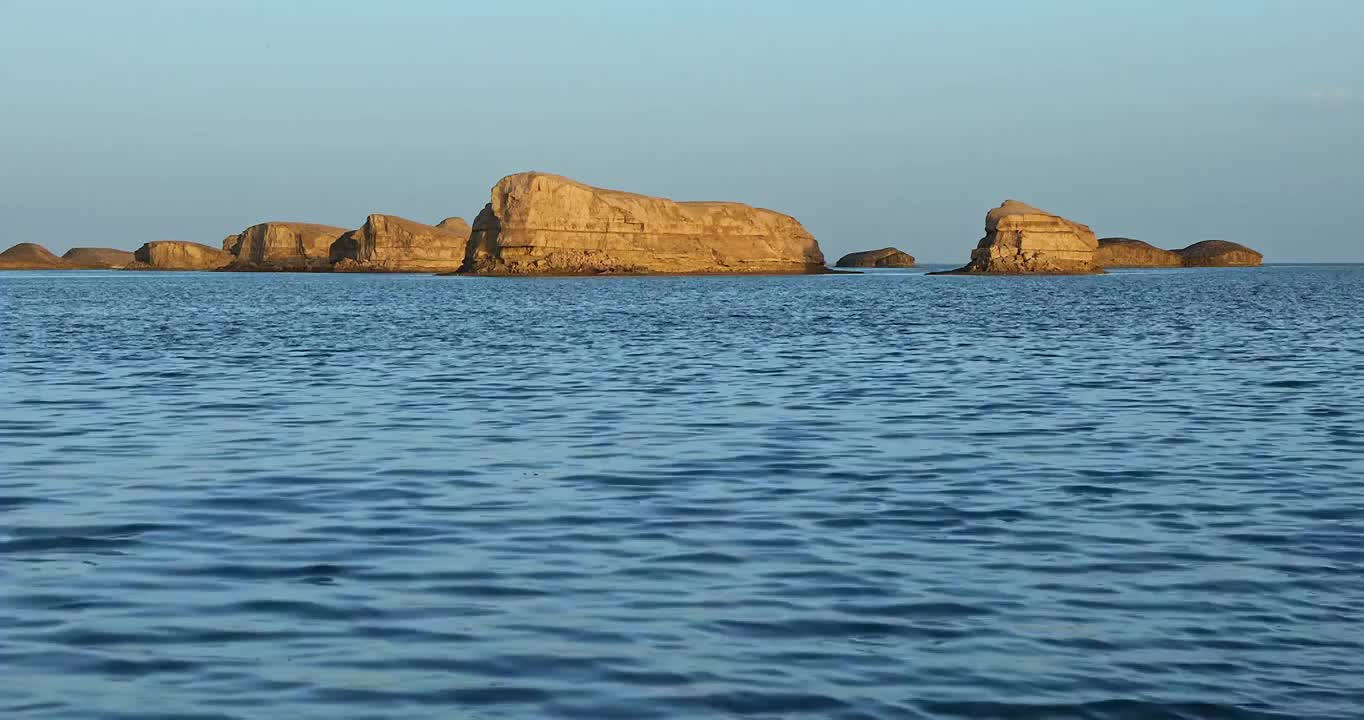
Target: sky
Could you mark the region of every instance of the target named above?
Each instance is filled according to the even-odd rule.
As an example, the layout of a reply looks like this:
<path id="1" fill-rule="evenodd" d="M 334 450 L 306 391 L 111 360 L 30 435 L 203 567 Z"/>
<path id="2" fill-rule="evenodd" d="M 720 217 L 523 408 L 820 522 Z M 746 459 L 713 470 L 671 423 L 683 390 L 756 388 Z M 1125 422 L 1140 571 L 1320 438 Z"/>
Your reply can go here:
<path id="1" fill-rule="evenodd" d="M 590 184 L 687 200 L 733 200 L 790 213 L 815 234 L 827 256 L 894 245 L 929 263 L 966 261 L 990 208 L 1012 197 L 1090 225 L 1099 236 L 1127 236 L 1171 248 L 1214 237 L 1242 242 L 1264 252 L 1267 262 L 1364 261 L 1355 214 L 1364 190 L 1364 4 L 1354 0 L 1108 3 L 1073 0 L 943 2 L 769 0 L 437 2 L 0 0 L 0 214 L 9 230 L 6 243 L 39 242 L 59 253 L 72 246 L 135 247 L 151 239 L 183 239 L 211 244 L 258 221 L 294 219 L 356 228 L 373 211 L 431 223 L 455 214 L 472 220 L 500 176 L 531 169 L 562 174 Z"/>

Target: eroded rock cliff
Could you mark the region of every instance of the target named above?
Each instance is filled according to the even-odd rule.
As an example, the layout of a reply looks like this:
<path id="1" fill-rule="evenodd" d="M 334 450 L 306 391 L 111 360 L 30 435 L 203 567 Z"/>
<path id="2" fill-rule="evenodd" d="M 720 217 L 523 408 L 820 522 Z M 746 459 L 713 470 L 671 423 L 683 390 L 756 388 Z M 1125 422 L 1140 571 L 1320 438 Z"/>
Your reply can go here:
<path id="1" fill-rule="evenodd" d="M 236 258 L 232 270 L 324 271 L 331 269 L 330 252 L 332 244 L 348 230 L 343 228 L 311 223 L 283 222 L 267 222 L 252 226 L 241 233 L 235 254 Z"/>
<path id="2" fill-rule="evenodd" d="M 817 241 L 792 217 L 772 211 L 729 202 L 676 202 L 669 199 L 596 188 L 560 176 L 531 172 L 504 177 L 492 188 L 491 201 L 475 220 L 461 272 L 484 274 L 809 273 L 827 271 Z"/>
<path id="3" fill-rule="evenodd" d="M 1099 244 L 1089 227 L 1011 199 L 986 214 L 986 236 L 980 240 L 967 265 L 950 273 L 955 274 L 1080 274 L 1101 273 L 1102 269 L 1095 263 L 1094 256 Z"/>
<path id="4" fill-rule="evenodd" d="M 333 243 L 329 254 L 335 270 L 355 272 L 450 272 L 458 269 L 463 262 L 470 230 L 461 218 L 446 219 L 440 226 L 431 226 L 391 215 L 371 214 L 361 228 L 345 233 Z"/>
<path id="5" fill-rule="evenodd" d="M 185 241 L 152 241 L 144 244 L 134 252 L 134 260 L 124 267 L 129 270 L 214 270 L 225 267 L 234 260 L 232 255 L 220 249 L 197 243 Z"/>

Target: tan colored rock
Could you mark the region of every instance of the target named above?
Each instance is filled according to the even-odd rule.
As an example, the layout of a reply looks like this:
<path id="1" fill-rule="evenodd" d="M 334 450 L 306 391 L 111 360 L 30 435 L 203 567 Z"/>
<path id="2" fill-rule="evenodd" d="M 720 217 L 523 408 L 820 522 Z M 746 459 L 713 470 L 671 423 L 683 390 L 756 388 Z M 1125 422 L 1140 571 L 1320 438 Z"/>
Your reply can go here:
<path id="1" fill-rule="evenodd" d="M 0 270 L 33 270 L 74 269 L 73 265 L 52 253 L 43 246 L 33 243 L 19 243 L 0 253 Z"/>
<path id="2" fill-rule="evenodd" d="M 1183 264 L 1181 256 L 1175 252 L 1155 247 L 1143 241 L 1127 238 L 1100 238 L 1094 257 L 1095 264 L 1103 268 L 1142 268 L 1179 267 Z"/>
<path id="3" fill-rule="evenodd" d="M 82 247 L 70 249 L 61 257 L 72 265 L 82 268 L 91 269 L 118 269 L 122 268 L 134 260 L 134 253 L 130 251 L 108 248 L 99 248 Z"/>
<path id="4" fill-rule="evenodd" d="M 912 268 L 915 264 L 915 258 L 904 252 L 892 247 L 887 248 L 850 253 L 840 258 L 834 266 L 839 267 L 886 268 Z"/>
<path id="5" fill-rule="evenodd" d="M 443 220 L 443 226 L 431 226 L 391 215 L 371 214 L 361 228 L 346 233 L 336 240 L 331 247 L 330 257 L 336 271 L 361 272 L 452 272 L 458 269 L 463 261 L 469 236 L 467 224 L 460 232 L 458 224 Z"/>
<path id="6" fill-rule="evenodd" d="M 240 249 L 242 234 L 238 233 L 239 234 L 228 235 L 222 242 L 222 249 L 234 255 L 237 255 Z"/>
<path id="7" fill-rule="evenodd" d="M 128 270 L 192 270 L 203 271 L 223 268 L 233 261 L 234 257 L 229 253 L 211 246 L 185 241 L 154 241 L 143 244 L 134 254 L 134 261 L 124 267 Z"/>
<path id="8" fill-rule="evenodd" d="M 276 270 L 287 271 L 330 270 L 330 247 L 347 229 L 312 223 L 278 222 L 267 222 L 252 226 L 242 232 L 236 254 L 237 259 L 232 269 L 239 270 Z"/>
<path id="9" fill-rule="evenodd" d="M 1232 242 L 1221 240 L 1204 240 L 1177 251 L 1186 267 L 1224 267 L 1257 266 L 1262 264 L 1262 254 L 1245 246 Z"/>
<path id="10" fill-rule="evenodd" d="M 461 272 L 484 274 L 594 274 L 703 273 L 708 274 L 828 272 L 817 242 L 793 217 L 735 202 L 676 202 L 669 199 L 596 188 L 560 176 L 531 172 L 504 177 L 492 188 L 491 201 L 475 220 Z"/>
<path id="11" fill-rule="evenodd" d="M 1102 269 L 1094 262 L 1094 254 L 1098 247 L 1098 242 L 1089 227 L 1011 199 L 989 212 L 986 218 L 986 235 L 979 242 L 967 266 L 950 272 L 954 274 L 1031 274 L 1036 273 L 1059 274 L 1080 274 L 1101 273 Z"/>
<path id="12" fill-rule="evenodd" d="M 471 234 L 471 229 L 468 223 L 462 217 L 456 216 L 445 218 L 445 219 L 437 223 L 436 227 L 455 232 L 462 233 L 467 239 Z"/>

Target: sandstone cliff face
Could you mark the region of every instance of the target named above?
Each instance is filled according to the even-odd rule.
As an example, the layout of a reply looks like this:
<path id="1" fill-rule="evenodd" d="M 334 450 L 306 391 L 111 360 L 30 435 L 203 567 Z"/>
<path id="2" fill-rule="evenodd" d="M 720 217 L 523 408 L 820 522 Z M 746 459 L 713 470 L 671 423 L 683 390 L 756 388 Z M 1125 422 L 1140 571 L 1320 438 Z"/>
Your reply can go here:
<path id="1" fill-rule="evenodd" d="M 1177 251 L 1185 266 L 1194 267 L 1221 267 L 1258 266 L 1262 264 L 1262 254 L 1240 244 L 1222 240 L 1204 240 Z"/>
<path id="2" fill-rule="evenodd" d="M 1090 228 L 1015 200 L 1008 200 L 987 214 L 985 236 L 973 251 L 970 263 L 952 273 L 1029 274 L 1036 273 L 1069 274 L 1101 273 L 1102 269 L 1093 260 L 1099 244 Z"/>
<path id="3" fill-rule="evenodd" d="M 456 218 L 444 220 L 441 226 L 431 226 L 391 215 L 371 214 L 361 228 L 345 233 L 332 244 L 330 254 L 335 270 L 357 272 L 453 272 L 462 265 L 469 236 L 468 226 L 464 225 L 463 233 L 458 228 L 464 222 Z"/>
<path id="4" fill-rule="evenodd" d="M 72 269 L 74 266 L 52 253 L 43 246 L 33 243 L 19 243 L 0 253 L 0 270 L 36 270 L 59 269 Z"/>
<path id="5" fill-rule="evenodd" d="M 249 270 L 330 270 L 330 246 L 347 230 L 343 228 L 309 223 L 279 222 L 267 222 L 252 226 L 241 233 L 237 248 L 234 269 Z"/>
<path id="6" fill-rule="evenodd" d="M 836 267 L 893 268 L 913 268 L 916 262 L 914 257 L 895 248 L 889 247 L 882 249 L 850 253 L 840 258 L 836 263 Z"/>
<path id="7" fill-rule="evenodd" d="M 1127 238 L 1100 238 L 1094 257 L 1095 264 L 1103 268 L 1129 268 L 1174 267 L 1183 266 L 1182 258 L 1178 253 L 1155 247 L 1143 241 Z"/>
<path id="8" fill-rule="evenodd" d="M 134 254 L 134 261 L 124 267 L 129 270 L 215 270 L 228 265 L 234 258 L 230 253 L 202 244 L 184 241 L 154 241 L 143 244 Z"/>
<path id="9" fill-rule="evenodd" d="M 69 263 L 80 268 L 93 269 L 118 269 L 123 267 L 134 260 L 134 253 L 129 251 L 107 248 L 72 248 L 63 254 L 62 258 Z"/>
<path id="10" fill-rule="evenodd" d="M 592 187 L 560 176 L 532 172 L 506 176 L 493 187 L 491 201 L 475 220 L 461 272 L 484 274 L 729 273 L 806 273 L 827 271 L 818 243 L 795 219 L 783 214 L 736 203 L 712 202 L 684 202 Z"/>
<path id="11" fill-rule="evenodd" d="M 240 249 L 242 234 L 237 234 L 230 235 L 223 239 L 222 246 L 223 250 L 237 256 Z"/>

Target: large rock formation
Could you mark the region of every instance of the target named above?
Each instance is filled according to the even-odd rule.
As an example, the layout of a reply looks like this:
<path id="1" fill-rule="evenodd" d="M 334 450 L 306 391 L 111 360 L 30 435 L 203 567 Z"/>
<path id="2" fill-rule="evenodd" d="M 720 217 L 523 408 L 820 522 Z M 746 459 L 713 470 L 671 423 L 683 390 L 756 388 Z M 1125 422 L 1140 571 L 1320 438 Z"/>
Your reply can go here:
<path id="1" fill-rule="evenodd" d="M 72 265 L 49 251 L 43 246 L 33 243 L 19 243 L 0 253 L 0 270 L 31 270 L 72 269 Z"/>
<path id="2" fill-rule="evenodd" d="M 241 233 L 233 269 L 242 270 L 276 270 L 287 271 L 330 270 L 330 246 L 342 235 L 348 231 L 344 228 L 308 223 L 282 222 L 267 222 L 252 226 Z"/>
<path id="3" fill-rule="evenodd" d="M 1194 267 L 1221 267 L 1258 266 L 1262 264 L 1263 257 L 1260 253 L 1240 244 L 1222 240 L 1205 240 L 1176 251 L 1182 259 L 1185 266 Z"/>
<path id="4" fill-rule="evenodd" d="M 834 266 L 839 267 L 886 268 L 910 268 L 915 266 L 915 258 L 904 252 L 892 247 L 887 248 L 850 253 L 840 258 Z"/>
<path id="5" fill-rule="evenodd" d="M 1087 226 L 1044 211 L 1015 200 L 1008 200 L 986 215 L 986 236 L 980 240 L 967 265 L 950 273 L 955 274 L 1029 274 L 1033 273 L 1076 274 L 1101 273 L 1102 269 L 1093 260 L 1098 244 L 1093 232 Z"/>
<path id="6" fill-rule="evenodd" d="M 714 202 L 676 202 L 668 199 L 596 188 L 556 175 L 532 172 L 506 176 L 492 188 L 491 201 L 475 220 L 461 272 L 485 274 L 729 273 L 812 273 L 828 271 L 817 242 L 795 219 L 783 214 L 738 203 Z"/>
<path id="7" fill-rule="evenodd" d="M 110 248 L 99 248 L 81 247 L 70 249 L 61 257 L 72 265 L 82 268 L 91 269 L 117 269 L 122 268 L 134 260 L 134 252 Z"/>
<path id="8" fill-rule="evenodd" d="M 1158 248 L 1142 241 L 1128 238 L 1100 238 L 1098 242 L 1098 248 L 1094 255 L 1094 263 L 1103 268 L 1133 268 L 1178 267 L 1182 265 L 1182 258 L 1178 253 Z"/>
<path id="9" fill-rule="evenodd" d="M 215 270 L 228 265 L 234 258 L 230 253 L 202 244 L 184 241 L 154 241 L 143 244 L 134 254 L 134 261 L 124 268 L 130 270 Z"/>
<path id="10" fill-rule="evenodd" d="M 470 231 L 462 219 L 449 218 L 439 226 L 430 226 L 392 215 L 371 214 L 361 228 L 345 233 L 331 245 L 330 258 L 336 271 L 367 272 L 450 272 L 458 269 L 463 262 Z"/>

